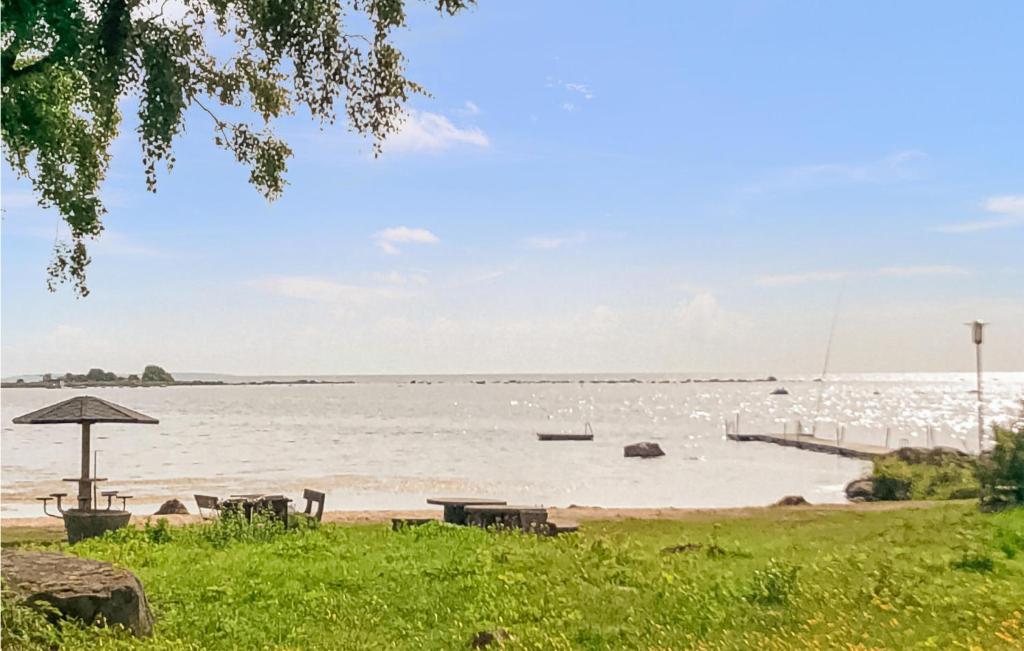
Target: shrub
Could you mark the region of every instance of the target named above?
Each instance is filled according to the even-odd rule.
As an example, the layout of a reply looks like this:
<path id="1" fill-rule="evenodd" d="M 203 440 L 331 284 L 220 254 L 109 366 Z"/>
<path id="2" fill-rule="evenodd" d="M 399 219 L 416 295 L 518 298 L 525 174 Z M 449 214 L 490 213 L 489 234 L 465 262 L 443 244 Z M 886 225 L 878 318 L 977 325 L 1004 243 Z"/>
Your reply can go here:
<path id="1" fill-rule="evenodd" d="M 86 380 L 95 382 L 96 381 L 114 381 L 118 380 L 117 374 L 98 368 L 93 368 L 88 371 L 85 377 Z"/>
<path id="2" fill-rule="evenodd" d="M 147 382 L 174 382 L 173 376 L 165 370 L 159 366 L 153 365 L 149 365 L 145 367 L 142 376 L 142 381 Z"/>
<path id="3" fill-rule="evenodd" d="M 950 454 L 922 454 L 920 460 L 901 458 L 897 453 L 875 459 L 873 473 L 875 499 L 884 500 L 904 500 L 908 499 L 929 500 L 963 499 L 977 497 L 980 491 L 975 471 L 976 462 L 969 457 Z"/>
<path id="4" fill-rule="evenodd" d="M 993 428 L 996 441 L 994 449 L 982 455 L 977 467 L 977 476 L 981 487 L 982 507 L 988 510 L 997 510 L 1008 507 L 1024 505 L 1024 415 L 1015 422 L 1005 427 L 997 426 Z"/>

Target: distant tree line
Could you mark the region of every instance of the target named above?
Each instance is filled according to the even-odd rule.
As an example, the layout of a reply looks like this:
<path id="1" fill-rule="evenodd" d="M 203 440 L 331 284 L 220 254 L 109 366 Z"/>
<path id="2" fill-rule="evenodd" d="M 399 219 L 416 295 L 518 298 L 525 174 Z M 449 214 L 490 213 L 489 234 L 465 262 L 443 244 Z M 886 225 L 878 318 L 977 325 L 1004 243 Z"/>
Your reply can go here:
<path id="1" fill-rule="evenodd" d="M 72 383 L 97 382 L 174 382 L 173 376 L 161 367 L 156 365 L 147 365 L 143 371 L 141 378 L 136 374 L 131 374 L 126 377 L 119 376 L 113 372 L 107 371 L 100 368 L 93 368 L 84 374 L 65 373 L 62 378 L 65 382 Z M 44 374 L 42 379 L 45 383 L 53 380 L 52 374 Z"/>

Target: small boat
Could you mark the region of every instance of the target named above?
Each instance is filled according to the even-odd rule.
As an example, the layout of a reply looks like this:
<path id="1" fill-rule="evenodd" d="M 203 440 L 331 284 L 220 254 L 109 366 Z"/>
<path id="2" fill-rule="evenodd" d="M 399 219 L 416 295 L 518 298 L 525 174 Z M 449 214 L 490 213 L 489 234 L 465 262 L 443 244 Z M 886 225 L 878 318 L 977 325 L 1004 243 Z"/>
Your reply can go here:
<path id="1" fill-rule="evenodd" d="M 592 441 L 594 437 L 593 431 L 589 422 L 585 424 L 585 433 L 581 434 L 561 433 L 538 433 L 536 434 L 539 441 Z"/>

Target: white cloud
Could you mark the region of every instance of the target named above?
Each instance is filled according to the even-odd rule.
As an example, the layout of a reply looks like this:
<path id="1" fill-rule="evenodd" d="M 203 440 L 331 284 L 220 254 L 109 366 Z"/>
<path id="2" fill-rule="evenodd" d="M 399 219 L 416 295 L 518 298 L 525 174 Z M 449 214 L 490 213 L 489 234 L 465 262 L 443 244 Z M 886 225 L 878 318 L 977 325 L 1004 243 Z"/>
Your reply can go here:
<path id="1" fill-rule="evenodd" d="M 759 276 L 753 282 L 757 285 L 770 287 L 791 286 L 850 279 L 851 278 L 931 276 L 954 275 L 968 275 L 970 271 L 961 267 L 945 265 L 926 265 L 922 266 L 895 266 L 883 267 L 873 270 L 856 272 L 852 271 L 820 270 L 790 274 L 772 274 Z"/>
<path id="2" fill-rule="evenodd" d="M 480 114 L 481 110 L 477 104 L 472 101 L 468 100 L 464 102 L 464 108 L 459 111 L 460 114 L 466 116 L 475 116 Z"/>
<path id="3" fill-rule="evenodd" d="M 924 276 L 947 275 L 965 275 L 970 272 L 966 269 L 960 267 L 944 265 L 934 265 L 932 266 L 918 266 L 886 267 L 878 269 L 876 274 L 882 276 Z"/>
<path id="4" fill-rule="evenodd" d="M 584 232 L 578 232 L 574 234 L 561 236 L 538 236 L 530 237 L 525 240 L 525 244 L 530 248 L 542 250 L 551 250 L 560 248 L 564 246 L 582 243 L 588 240 L 588 235 Z"/>
<path id="5" fill-rule="evenodd" d="M 587 100 L 593 99 L 593 94 L 589 88 L 586 85 L 578 83 L 565 83 L 563 88 L 581 94 Z"/>
<path id="6" fill-rule="evenodd" d="M 132 10 L 132 19 L 137 20 L 153 20 L 158 23 L 171 24 L 178 22 L 189 13 L 188 5 L 181 0 L 144 0 Z"/>
<path id="7" fill-rule="evenodd" d="M 982 205 L 983 209 L 988 212 L 1004 216 L 991 219 L 969 221 L 955 224 L 941 225 L 931 229 L 937 232 L 956 234 L 970 233 L 1011 227 L 1024 224 L 1024 195 L 1003 195 L 988 198 Z"/>
<path id="8" fill-rule="evenodd" d="M 776 191 L 799 190 L 816 187 L 864 183 L 880 183 L 904 180 L 915 177 L 914 163 L 928 157 L 922 151 L 910 149 L 895 152 L 880 159 L 863 163 L 830 163 L 803 165 L 786 168 L 767 175 L 760 180 L 744 188 L 745 193 L 759 193 Z"/>
<path id="9" fill-rule="evenodd" d="M 369 286 L 341 283 L 320 277 L 302 276 L 271 276 L 251 281 L 248 285 L 279 296 L 329 304 L 364 304 L 374 300 L 401 298 L 410 295 L 406 291 L 394 286 Z"/>
<path id="10" fill-rule="evenodd" d="M 483 131 L 475 127 L 460 128 L 456 126 L 445 116 L 433 113 L 411 110 L 406 113 L 405 119 L 398 131 L 388 136 L 384 144 L 385 150 L 389 152 L 435 152 L 447 150 L 457 145 L 468 145 L 485 148 L 490 146 L 490 141 Z M 477 106 L 469 102 L 467 106 Z"/>
<path id="11" fill-rule="evenodd" d="M 576 109 L 575 105 L 571 102 L 566 101 L 561 104 L 561 108 L 565 111 L 570 113 L 575 111 Z"/>
<path id="12" fill-rule="evenodd" d="M 811 283 L 832 281 L 845 279 L 851 275 L 849 272 L 837 271 L 813 271 L 809 272 L 790 274 L 772 274 L 759 276 L 754 281 L 756 285 L 773 287 L 780 286 L 784 286 L 799 285 Z"/>
<path id="13" fill-rule="evenodd" d="M 436 244 L 440 242 L 439 238 L 429 230 L 418 228 L 411 228 L 404 226 L 398 226 L 385 229 L 374 234 L 372 238 L 378 247 L 388 254 L 397 256 L 401 252 L 397 245 L 406 243 L 423 244 Z"/>
<path id="14" fill-rule="evenodd" d="M 683 302 L 676 308 L 674 318 L 681 335 L 701 341 L 706 341 L 718 338 L 729 330 L 730 326 L 735 325 L 736 315 L 729 315 L 721 306 L 713 293 L 707 291 L 698 293 L 688 300 Z"/>
<path id="15" fill-rule="evenodd" d="M 997 213 L 1017 215 L 1024 215 L 1024 195 L 1005 195 L 999 196 L 991 197 L 985 201 L 984 205 L 985 209 L 991 212 Z"/>
<path id="16" fill-rule="evenodd" d="M 89 244 L 90 251 L 98 256 L 120 256 L 154 258 L 161 258 L 168 257 L 165 252 L 134 240 L 134 239 L 117 232 L 107 230 Z"/>
<path id="17" fill-rule="evenodd" d="M 14 191 L 4 191 L 0 197 L 0 205 L 4 210 L 17 209 L 34 208 L 38 207 L 38 202 L 35 195 L 30 192 Z"/>
<path id="18" fill-rule="evenodd" d="M 424 273 L 403 273 L 396 271 L 389 271 L 391 272 L 374 274 L 375 279 L 380 282 L 392 285 L 425 285 L 430 281 Z"/>

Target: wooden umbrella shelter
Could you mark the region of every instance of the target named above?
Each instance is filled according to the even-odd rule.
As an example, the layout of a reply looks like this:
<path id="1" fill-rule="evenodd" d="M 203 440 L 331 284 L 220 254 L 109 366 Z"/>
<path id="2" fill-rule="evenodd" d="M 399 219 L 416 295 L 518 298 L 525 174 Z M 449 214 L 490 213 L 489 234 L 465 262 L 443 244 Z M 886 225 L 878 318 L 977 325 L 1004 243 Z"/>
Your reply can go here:
<path id="1" fill-rule="evenodd" d="M 60 498 L 64 494 L 52 494 L 58 499 L 57 506 L 64 519 L 70 539 L 79 531 L 104 530 L 126 524 L 130 516 L 126 511 L 101 510 L 94 507 L 93 485 L 103 479 L 90 476 L 91 426 L 98 423 L 158 424 L 157 419 L 102 399 L 90 396 L 78 396 L 12 419 L 15 424 L 66 424 L 75 423 L 81 425 L 81 468 L 79 477 L 66 479 L 78 483 L 77 509 L 61 509 Z M 74 537 L 79 539 L 89 534 Z"/>

